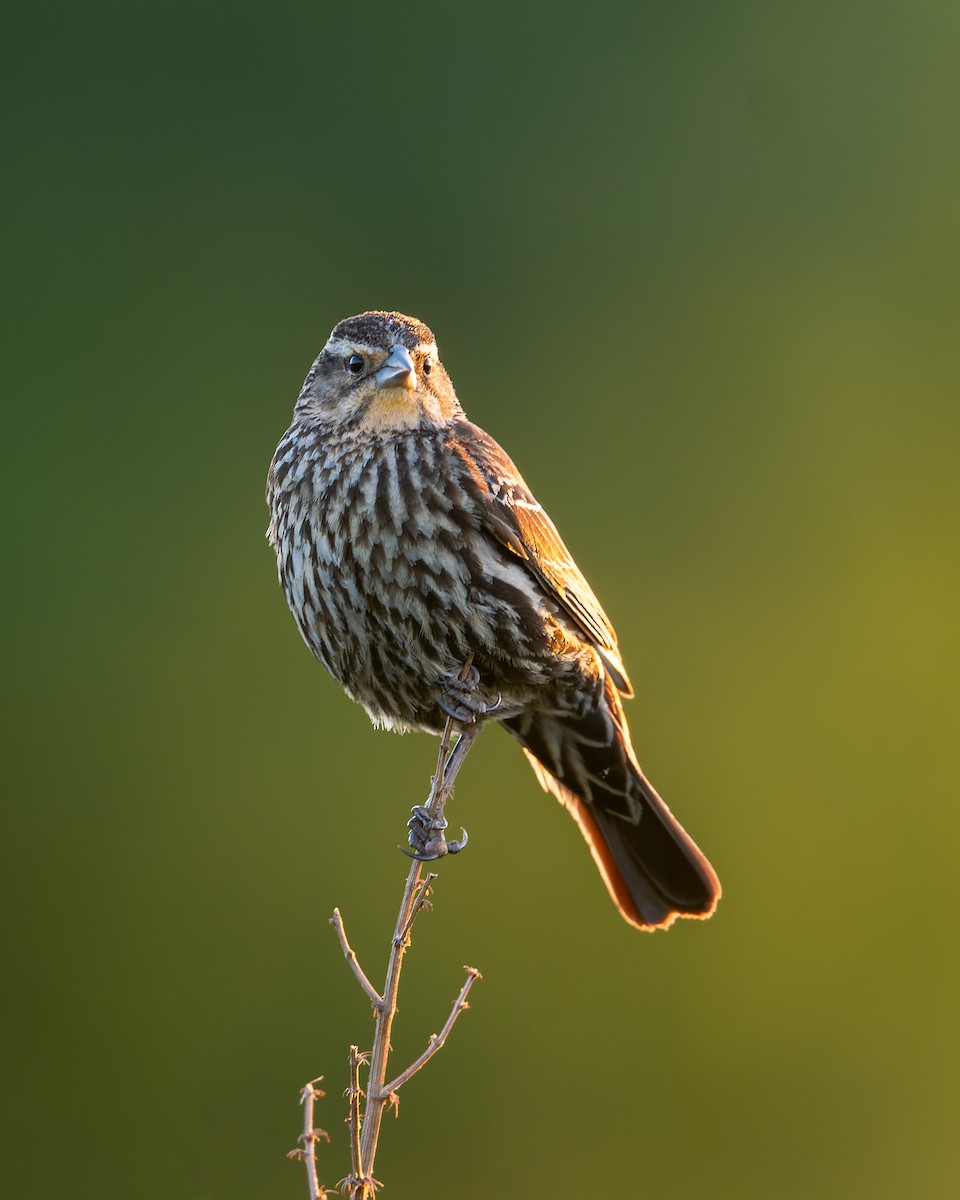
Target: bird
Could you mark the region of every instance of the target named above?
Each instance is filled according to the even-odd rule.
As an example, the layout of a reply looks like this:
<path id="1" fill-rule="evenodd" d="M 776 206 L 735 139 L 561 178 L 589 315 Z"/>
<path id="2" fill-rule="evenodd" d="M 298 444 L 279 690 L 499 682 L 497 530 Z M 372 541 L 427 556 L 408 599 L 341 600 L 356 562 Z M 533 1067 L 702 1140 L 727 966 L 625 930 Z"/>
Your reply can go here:
<path id="1" fill-rule="evenodd" d="M 300 633 L 312 653 L 379 729 L 441 734 L 450 719 L 462 733 L 494 720 L 519 742 L 541 786 L 559 800 L 578 824 L 607 890 L 626 922 L 641 930 L 666 929 L 679 917 L 711 917 L 722 892 L 716 872 L 643 773 L 634 752 L 622 701 L 634 695 L 612 625 L 551 520 L 499 443 L 468 419 L 439 356 L 435 336 L 422 321 L 394 311 L 368 311 L 339 322 L 310 368 L 269 468 L 266 495 L 271 521 L 266 535 L 276 554 L 279 580 Z"/>

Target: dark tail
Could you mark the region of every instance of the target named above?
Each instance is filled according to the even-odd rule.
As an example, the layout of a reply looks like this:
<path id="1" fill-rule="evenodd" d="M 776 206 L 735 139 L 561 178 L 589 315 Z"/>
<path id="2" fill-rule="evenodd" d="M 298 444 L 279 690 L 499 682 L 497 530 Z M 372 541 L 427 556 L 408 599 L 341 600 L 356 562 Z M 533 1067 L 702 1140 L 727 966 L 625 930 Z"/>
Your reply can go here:
<path id="1" fill-rule="evenodd" d="M 608 680 L 600 705 L 586 717 L 533 713 L 502 722 L 521 743 L 541 785 L 563 803 L 577 822 L 611 896 L 626 920 L 641 929 L 667 928 L 677 917 L 709 918 L 721 895 L 720 883 L 710 864 L 643 774 L 635 759 L 617 692 Z"/>

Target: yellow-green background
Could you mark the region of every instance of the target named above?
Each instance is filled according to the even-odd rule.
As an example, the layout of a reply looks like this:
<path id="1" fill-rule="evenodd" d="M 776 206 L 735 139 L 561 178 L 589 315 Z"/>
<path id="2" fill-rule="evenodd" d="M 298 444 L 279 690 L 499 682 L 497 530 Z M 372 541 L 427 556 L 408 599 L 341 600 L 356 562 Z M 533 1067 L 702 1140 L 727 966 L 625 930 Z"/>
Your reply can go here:
<path id="1" fill-rule="evenodd" d="M 332 1186 L 347 1169 L 342 1092 L 349 1043 L 370 1044 L 369 1013 L 326 924 L 336 903 L 370 972 L 379 975 L 406 866 L 396 850 L 409 806 L 424 797 L 434 744 L 376 734 L 306 652 L 286 611 L 264 540 L 263 476 L 307 368 L 337 319 L 368 307 L 401 308 L 431 323 L 468 413 L 504 443 L 553 515 L 616 623 L 639 696 L 629 707 L 641 761 L 717 867 L 727 892 L 715 920 L 642 937 L 617 919 L 573 827 L 499 730 L 484 734 L 462 778 L 451 816 L 472 834 L 470 852 L 442 869 L 435 912 L 418 926 L 395 1035 L 398 1070 L 441 1024 L 468 962 L 485 972 L 469 1013 L 385 1128 L 377 1172 L 393 1198 L 585 1195 L 758 1198 L 956 1196 L 958 1159 L 958 373 L 960 369 L 960 8 L 941 2 L 535 4 L 12 4 L 3 37 L 4 527 L 4 947 L 3 1194 L 22 1200 L 285 1200 L 307 1194 L 302 1169 L 283 1159 L 299 1132 L 298 1087 L 324 1072 L 322 1179 Z"/>

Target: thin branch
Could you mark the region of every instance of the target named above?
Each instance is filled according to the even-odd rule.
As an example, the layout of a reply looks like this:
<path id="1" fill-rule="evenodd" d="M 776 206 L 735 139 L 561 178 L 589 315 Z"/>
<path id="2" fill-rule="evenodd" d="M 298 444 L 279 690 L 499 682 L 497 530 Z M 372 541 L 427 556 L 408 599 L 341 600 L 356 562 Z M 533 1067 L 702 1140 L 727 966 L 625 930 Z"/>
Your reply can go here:
<path id="1" fill-rule="evenodd" d="M 436 772 L 431 779 L 431 795 L 427 806 L 432 808 L 442 788 L 447 761 L 449 756 L 453 727 L 452 718 L 448 717 L 445 723 L 439 746 Z"/>
<path id="2" fill-rule="evenodd" d="M 391 1082 L 384 1085 L 384 1089 L 388 1094 L 395 1093 L 419 1071 L 443 1046 L 457 1018 L 463 1010 L 469 1007 L 467 996 L 474 982 L 483 976 L 476 968 L 464 967 L 468 974 L 455 1003 L 439 1035 L 431 1035 L 427 1048 L 412 1064 Z"/>
<path id="3" fill-rule="evenodd" d="M 362 1160 L 372 1175 L 382 1119 L 387 1105 L 393 1103 L 392 1090 L 384 1087 L 391 1044 L 391 1033 L 397 1007 L 397 998 L 404 953 L 409 945 L 413 921 L 422 909 L 426 892 L 421 878 L 422 862 L 414 860 L 408 873 L 391 945 L 383 991 L 383 1003 L 376 1015 L 376 1027 L 369 1074 L 362 1138 Z M 479 723 L 461 733 L 456 746 L 451 753 L 450 745 L 453 734 L 453 720 L 448 717 L 442 734 L 437 766 L 426 808 L 430 817 L 443 807 L 457 773 L 480 728 Z M 472 662 L 472 654 L 462 669 L 462 678 L 466 677 Z"/>
<path id="4" fill-rule="evenodd" d="M 397 997 L 404 953 L 410 942 L 411 913 L 421 879 L 422 864 L 415 860 L 408 874 L 392 940 L 384 987 L 382 1007 L 377 1011 L 374 1042 L 368 1079 L 367 1096 L 362 1133 L 361 1158 L 371 1171 L 376 1150 L 383 1113 L 387 1098 L 383 1091 L 390 1046 L 390 1037 L 397 1006 Z"/>
<path id="5" fill-rule="evenodd" d="M 398 1107 L 397 1090 L 414 1075 L 442 1048 L 459 1014 L 468 1007 L 467 995 L 480 974 L 475 968 L 465 967 L 468 976 L 439 1035 L 432 1035 L 426 1050 L 392 1082 L 385 1086 L 403 957 L 410 944 L 412 925 L 424 907 L 436 874 L 430 871 L 423 877 L 423 862 L 415 858 L 409 869 L 391 943 L 382 995 L 363 970 L 347 938 L 340 910 L 335 908 L 331 920 L 345 958 L 374 1009 L 375 1025 L 374 1045 L 369 1057 L 353 1045 L 350 1050 L 350 1081 L 348 1089 L 351 1174 L 340 1181 L 340 1188 L 354 1200 L 372 1200 L 381 1183 L 372 1176 L 382 1118 L 387 1107 Z M 437 764 L 425 810 L 428 821 L 439 821 L 458 773 L 480 729 L 481 720 L 463 726 L 451 751 L 454 721 L 448 717 L 442 733 Z M 312 1128 L 312 1107 L 314 1095 L 323 1095 L 310 1084 L 301 1093 L 308 1112 L 303 1136 L 304 1150 L 293 1154 L 306 1160 L 311 1200 L 323 1200 L 328 1192 L 318 1184 L 313 1147 L 316 1138 L 327 1134 Z M 360 1065 L 369 1065 L 365 1103 L 361 1114 Z M 463 667 L 461 678 L 467 678 L 472 664 L 472 654 Z"/>
<path id="6" fill-rule="evenodd" d="M 375 1009 L 379 1009 L 383 1003 L 383 999 L 369 979 L 361 967 L 356 954 L 350 945 L 346 935 L 341 914 L 338 908 L 335 908 L 329 923 L 334 927 L 345 957 L 364 991 L 367 995 Z"/>

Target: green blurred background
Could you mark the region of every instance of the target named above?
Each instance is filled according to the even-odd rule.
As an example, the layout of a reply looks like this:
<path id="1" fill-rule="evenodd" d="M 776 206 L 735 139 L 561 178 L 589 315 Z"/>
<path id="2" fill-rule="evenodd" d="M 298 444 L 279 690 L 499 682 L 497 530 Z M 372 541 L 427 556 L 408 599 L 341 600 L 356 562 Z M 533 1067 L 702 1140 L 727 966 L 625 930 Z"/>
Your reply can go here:
<path id="1" fill-rule="evenodd" d="M 422 918 L 406 974 L 395 1041 L 399 1069 L 441 1024 L 469 962 L 485 972 L 469 1013 L 385 1128 L 377 1170 L 391 1197 L 589 1194 L 738 1197 L 953 1197 L 958 1189 L 957 688 L 960 239 L 960 8 L 953 2 L 518 5 L 105 3 L 9 5 L 2 51 L 5 328 L 3 791 L 5 1196 L 278 1200 L 306 1195 L 303 1169 L 284 1160 L 299 1131 L 298 1087 L 323 1072 L 331 1094 L 316 1114 L 335 1140 L 319 1157 L 328 1186 L 348 1168 L 342 1099 L 349 1043 L 370 1044 L 370 1015 L 326 924 L 336 903 L 369 972 L 379 977 L 406 867 L 396 849 L 409 806 L 423 797 L 435 744 L 376 734 L 304 649 L 284 605 L 264 536 L 264 472 L 308 367 L 337 319 L 369 307 L 401 308 L 429 322 L 469 414 L 505 444 L 557 522 L 616 623 L 639 696 L 629 708 L 641 761 L 718 869 L 727 893 L 714 921 L 641 937 L 617 919 L 575 829 L 499 730 L 484 734 L 460 783 L 451 818 L 470 828 L 470 852 L 441 869 L 435 913 Z"/>

